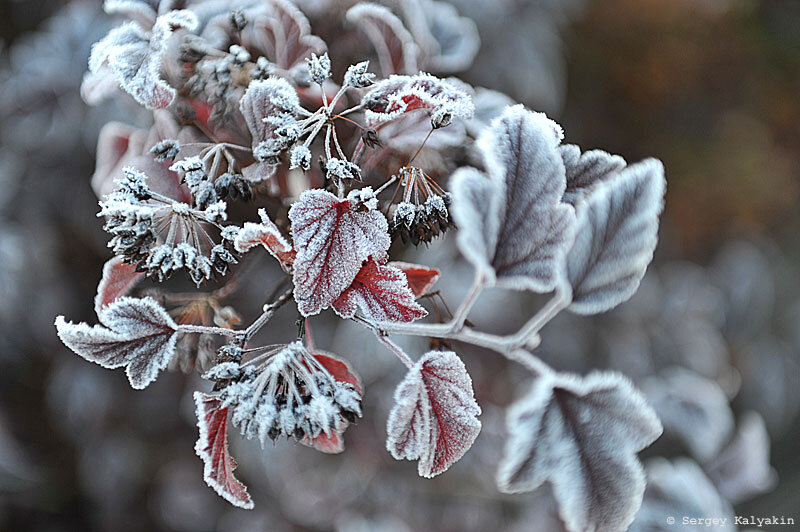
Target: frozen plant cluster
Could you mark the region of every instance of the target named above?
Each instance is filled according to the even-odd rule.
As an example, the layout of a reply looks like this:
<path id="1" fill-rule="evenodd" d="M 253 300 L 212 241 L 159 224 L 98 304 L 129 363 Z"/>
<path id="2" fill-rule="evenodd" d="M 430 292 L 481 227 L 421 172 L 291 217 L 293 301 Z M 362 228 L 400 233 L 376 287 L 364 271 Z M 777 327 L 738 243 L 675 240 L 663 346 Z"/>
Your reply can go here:
<path id="1" fill-rule="evenodd" d="M 200 435 L 195 446 L 208 485 L 235 507 L 254 508 L 254 500 L 234 474 L 236 464 L 228 448 L 228 426 L 264 443 L 282 436 L 327 453 L 343 452 L 346 429 L 362 415 L 363 385 L 349 362 L 316 346 L 313 334 L 325 312 L 363 328 L 408 369 L 396 387 L 387 424 L 386 450 L 396 459 L 416 461 L 421 477 L 442 475 L 468 452 L 483 428 L 473 381 L 457 350 L 466 343 L 497 352 L 531 374 L 531 389 L 508 409 L 505 451 L 498 467 L 497 486 L 506 493 L 529 492 L 549 484 L 567 530 L 626 530 L 642 504 L 646 475 L 636 455 L 662 435 L 662 423 L 641 392 L 621 373 L 595 371 L 583 376 L 557 371 L 535 354 L 544 327 L 563 311 L 587 316 L 608 311 L 634 295 L 654 254 L 666 183 L 662 164 L 654 158 L 630 165 L 620 157 L 567 144 L 559 124 L 520 105 L 497 105 L 508 100 L 454 78 L 439 77 L 468 67 L 478 49 L 474 25 L 442 1 L 413 2 L 417 11 L 363 3 L 329 13 L 354 42 L 365 37 L 362 57 L 349 57 L 316 35 L 301 7 L 287 0 L 183 2 L 180 10 L 170 1 L 106 0 L 106 11 L 128 19 L 93 46 L 81 92 L 90 103 L 113 97 L 134 99 L 152 118 L 148 130 L 111 122 L 100 133 L 94 184 L 114 257 L 107 262 L 96 295 L 97 326 L 55 318 L 59 338 L 75 353 L 106 368 L 124 368 L 133 388 L 146 388 L 165 368 L 200 369 L 210 389 L 193 394 Z M 441 235 L 453 232 L 460 253 L 475 272 L 471 289 L 453 312 L 434 284 L 449 272 L 396 260 L 403 247 L 439 244 Z M 552 295 L 514 334 L 501 335 L 476 328 L 469 319 L 482 293 L 497 288 Z M 282 273 L 250 320 L 227 302 L 234 291 L 253 287 L 270 260 Z M 282 343 L 266 345 L 258 340 L 277 312 L 293 308 L 298 328 L 281 331 Z M 432 349 L 414 358 L 394 338 L 401 335 L 431 339 Z M 178 270 L 185 270 L 198 291 L 179 292 Z M 160 284 L 142 289 L 145 277 Z"/>

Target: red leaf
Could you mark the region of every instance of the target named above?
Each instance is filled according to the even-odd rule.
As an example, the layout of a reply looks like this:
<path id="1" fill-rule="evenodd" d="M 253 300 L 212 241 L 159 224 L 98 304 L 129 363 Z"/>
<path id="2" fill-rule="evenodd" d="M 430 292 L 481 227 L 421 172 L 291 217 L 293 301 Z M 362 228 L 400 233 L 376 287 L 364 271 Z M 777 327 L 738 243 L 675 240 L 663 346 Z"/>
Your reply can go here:
<path id="1" fill-rule="evenodd" d="M 477 417 L 482 412 L 474 399 L 471 380 L 462 361 L 453 352 L 431 351 L 422 357 L 408 373 L 395 392 L 395 405 L 390 414 L 387 427 L 387 448 L 396 459 L 418 460 L 418 471 L 421 476 L 430 478 L 443 472 L 464 455 L 471 446 L 480 431 L 481 424 Z"/>
<path id="2" fill-rule="evenodd" d="M 387 222 L 383 214 L 347 199 L 341 200 L 329 192 L 321 190 L 306 190 L 289 211 L 293 241 L 297 253 L 294 265 L 294 296 L 303 317 L 313 315 L 330 306 L 351 284 L 361 268 L 363 261 L 372 255 L 379 256 L 384 254 L 390 245 Z"/>
<path id="3" fill-rule="evenodd" d="M 133 288 L 145 274 L 141 272 L 136 272 L 136 266 L 125 263 L 121 257 L 116 256 L 105 263 L 101 280 L 97 288 L 97 293 L 95 299 L 95 311 L 99 314 L 102 308 L 108 305 L 118 298 L 127 295 L 132 288 Z"/>
<path id="4" fill-rule="evenodd" d="M 235 506 L 247 509 L 253 509 L 253 504 L 246 487 L 234 477 L 233 471 L 236 467 L 236 463 L 229 453 L 227 437 L 227 428 L 228 408 L 220 408 L 220 401 L 216 396 L 200 392 L 194 392 L 199 431 L 199 437 L 195 446 L 196 453 L 204 461 L 204 481 L 222 497 Z"/>
<path id="5" fill-rule="evenodd" d="M 409 287 L 417 298 L 427 293 L 437 281 L 440 276 L 440 271 L 435 268 L 430 268 L 426 266 L 398 261 L 389 263 L 389 265 L 402 271 L 406 276 Z"/>
<path id="6" fill-rule="evenodd" d="M 253 247 L 260 244 L 264 246 L 268 252 L 284 264 L 293 264 L 296 254 L 291 245 L 285 240 L 277 226 L 273 223 L 264 209 L 259 209 L 258 213 L 261 218 L 262 222 L 258 224 L 250 222 L 246 222 L 235 238 L 234 245 L 235 249 L 240 252 L 246 252 Z"/>
<path id="7" fill-rule="evenodd" d="M 329 454 L 338 454 L 344 451 L 344 443 L 341 437 L 342 432 L 338 431 L 333 431 L 329 437 L 323 432 L 313 439 L 306 436 L 300 441 L 305 445 L 311 447 L 321 452 Z"/>
<path id="8" fill-rule="evenodd" d="M 352 318 L 355 314 L 357 306 L 368 319 L 379 321 L 411 322 L 428 314 L 425 309 L 415 302 L 414 295 L 402 271 L 393 267 L 381 265 L 373 260 L 369 260 L 362 267 L 351 284 L 333 304 L 334 310 L 341 316 L 345 318 Z"/>
<path id="9" fill-rule="evenodd" d="M 468 94 L 449 82 L 426 74 L 420 74 L 413 76 L 403 76 L 395 75 L 376 84 L 362 99 L 366 108 L 365 116 L 370 127 L 393 120 L 407 113 L 417 110 L 427 110 L 433 117 L 442 120 L 445 113 L 452 118 L 457 117 L 466 119 L 471 118 L 474 112 L 474 107 Z"/>

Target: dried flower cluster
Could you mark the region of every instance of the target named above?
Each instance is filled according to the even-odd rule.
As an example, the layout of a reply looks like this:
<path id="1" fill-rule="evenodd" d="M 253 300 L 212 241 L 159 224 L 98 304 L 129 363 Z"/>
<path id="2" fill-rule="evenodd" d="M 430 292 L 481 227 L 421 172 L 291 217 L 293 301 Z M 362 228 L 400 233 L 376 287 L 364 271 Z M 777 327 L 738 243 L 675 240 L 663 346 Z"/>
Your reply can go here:
<path id="1" fill-rule="evenodd" d="M 478 345 L 514 360 L 536 375 L 532 389 L 508 411 L 509 440 L 496 480 L 504 492 L 531 491 L 549 480 L 568 530 L 625 530 L 641 503 L 645 477 L 635 454 L 652 443 L 663 430 L 657 416 L 630 382 L 619 374 L 597 373 L 584 377 L 558 373 L 534 355 L 541 329 L 562 310 L 591 315 L 615 307 L 635 293 L 654 252 L 665 184 L 661 163 L 651 159 L 631 166 L 619 157 L 562 144 L 564 133 L 556 123 L 519 105 L 496 109 L 476 108 L 478 90 L 454 78 L 443 79 L 419 70 L 447 73 L 470 63 L 476 49 L 468 43 L 448 48 L 434 38 L 424 12 L 408 26 L 388 8 L 369 3 L 357 4 L 341 15 L 343 29 L 357 39 L 363 33 L 376 51 L 371 57 L 339 58 L 312 30 L 302 11 L 288 0 L 185 2 L 186 9 L 173 10 L 171 1 L 106 0 L 106 10 L 129 18 L 93 47 L 83 92 L 108 95 L 124 90 L 154 115 L 144 143 L 128 142 L 135 131 L 104 128 L 98 147 L 98 169 L 93 181 L 115 257 L 106 264 L 95 302 L 100 325 L 75 324 L 58 317 L 55 323 L 61 340 L 80 356 L 109 368 L 125 367 L 132 386 L 143 389 L 168 367 L 199 368 L 214 387 L 194 394 L 200 434 L 195 450 L 205 464 L 205 479 L 223 498 L 242 508 L 254 507 L 246 488 L 232 475 L 235 464 L 227 449 L 227 423 L 263 444 L 282 435 L 325 452 L 342 452 L 345 429 L 362 415 L 362 384 L 346 361 L 316 349 L 310 337 L 317 315 L 328 309 L 365 327 L 407 367 L 387 423 L 387 450 L 397 459 L 416 460 L 422 477 L 442 474 L 468 451 L 482 429 L 468 369 L 454 351 L 436 349 L 414 360 L 388 336 L 404 334 Z M 389 261 L 404 245 L 430 245 L 455 227 L 458 249 L 475 270 L 474 285 L 448 321 L 417 322 L 429 314 L 431 288 L 441 272 L 427 266 Z M 466 319 L 481 293 L 492 286 L 555 295 L 514 334 L 502 336 L 475 329 Z M 222 303 L 234 284 L 246 283 L 262 246 L 281 268 L 285 281 L 264 304 L 263 313 L 241 329 L 239 313 Z M 143 275 L 161 283 L 183 268 L 199 288 L 217 283 L 191 297 L 160 289 L 143 298 L 128 297 Z M 257 334 L 280 308 L 294 302 L 301 332 L 289 331 L 282 345 L 259 345 Z M 471 28 L 449 8 L 447 19 L 461 28 Z"/>

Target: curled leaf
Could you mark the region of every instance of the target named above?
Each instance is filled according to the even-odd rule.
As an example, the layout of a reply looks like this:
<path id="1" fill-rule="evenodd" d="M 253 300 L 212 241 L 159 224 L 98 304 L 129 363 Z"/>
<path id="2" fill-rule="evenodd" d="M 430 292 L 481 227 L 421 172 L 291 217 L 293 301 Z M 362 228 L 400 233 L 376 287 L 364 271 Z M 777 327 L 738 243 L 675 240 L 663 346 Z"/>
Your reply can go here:
<path id="1" fill-rule="evenodd" d="M 654 158 L 627 167 L 611 180 L 601 183 L 585 202 L 578 203 L 575 241 L 567 256 L 566 275 L 573 292 L 573 301 L 568 309 L 580 314 L 594 314 L 608 310 L 629 299 L 636 290 L 652 258 L 657 241 L 658 221 L 663 205 L 665 186 L 663 165 Z"/>
<path id="2" fill-rule="evenodd" d="M 405 274 L 410 289 L 417 298 L 429 292 L 440 276 L 440 271 L 435 268 L 430 268 L 423 265 L 413 264 L 405 262 L 396 261 L 389 263 L 389 266 L 399 269 Z"/>
<path id="3" fill-rule="evenodd" d="M 221 403 L 217 396 L 200 392 L 194 392 L 194 398 L 198 422 L 199 436 L 195 446 L 195 452 L 204 462 L 204 480 L 216 493 L 235 506 L 245 509 L 252 509 L 254 505 L 245 485 L 236 479 L 233 472 L 236 467 L 236 461 L 230 456 L 228 448 L 227 431 L 228 408 L 221 408 Z"/>
<path id="4" fill-rule="evenodd" d="M 290 210 L 289 215 L 293 240 L 297 253 L 294 265 L 294 296 L 300 312 L 305 316 L 313 315 L 330 306 L 352 283 L 361 268 L 363 262 L 370 256 L 383 256 L 390 244 L 386 219 L 379 211 L 359 208 L 351 199 L 339 200 L 331 193 L 321 190 L 309 190 L 304 192 Z"/>
<path id="5" fill-rule="evenodd" d="M 90 326 L 84 323 L 77 324 L 66 321 L 63 316 L 57 316 L 55 323 L 59 337 L 66 346 L 85 359 L 110 369 L 126 366 L 126 373 L 132 387 L 136 389 L 143 389 L 154 381 L 160 371 L 166 368 L 174 353 L 178 327 L 164 309 L 151 298 L 141 299 L 122 297 L 103 308 L 99 314 L 100 325 Z"/>
<path id="6" fill-rule="evenodd" d="M 136 266 L 131 264 L 125 263 L 121 256 L 115 256 L 104 264 L 102 278 L 98 285 L 94 303 L 97 315 L 107 306 L 120 297 L 127 295 L 130 290 L 144 277 L 144 273 L 136 271 Z"/>
<path id="7" fill-rule="evenodd" d="M 506 422 L 510 433 L 498 474 L 498 486 L 505 492 L 532 491 L 548 480 L 559 505 L 559 512 L 568 529 L 574 532 L 589 530 L 625 531 L 640 506 L 645 485 L 643 472 L 635 454 L 652 443 L 662 433 L 662 427 L 654 412 L 626 378 L 614 373 L 595 373 L 583 378 L 566 375 L 545 376 L 538 378 L 529 394 L 510 408 Z"/>
<path id="8" fill-rule="evenodd" d="M 469 450 L 481 429 L 481 423 L 477 418 L 482 411 L 474 399 L 471 379 L 463 363 L 455 353 L 448 351 L 432 351 L 420 357 L 394 392 L 395 404 L 389 416 L 387 427 L 387 448 L 395 459 L 418 460 L 418 471 L 421 477 L 431 478 L 445 471 Z"/>
<path id="9" fill-rule="evenodd" d="M 401 20 L 387 8 L 373 3 L 362 2 L 349 9 L 346 14 L 347 20 L 362 30 L 367 36 L 376 51 L 382 73 L 386 77 L 392 74 L 413 74 L 419 71 L 417 61 L 420 51 L 412 36 L 404 26 Z"/>
<path id="10" fill-rule="evenodd" d="M 358 307 L 366 318 L 375 321 L 410 322 L 427 315 L 427 311 L 416 302 L 414 294 L 410 288 L 406 276 L 402 271 L 391 266 L 382 265 L 373 260 L 368 260 L 361 268 L 351 284 L 333 303 L 333 307 L 337 314 L 345 318 L 353 318 Z"/>
<path id="11" fill-rule="evenodd" d="M 265 209 L 259 209 L 258 213 L 262 221 L 258 224 L 251 222 L 246 222 L 236 236 L 234 240 L 234 246 L 237 251 L 241 253 L 247 252 L 253 247 L 257 245 L 263 245 L 270 254 L 283 263 L 290 264 L 294 261 L 294 252 L 292 247 L 285 239 L 278 228 L 269 217 Z"/>

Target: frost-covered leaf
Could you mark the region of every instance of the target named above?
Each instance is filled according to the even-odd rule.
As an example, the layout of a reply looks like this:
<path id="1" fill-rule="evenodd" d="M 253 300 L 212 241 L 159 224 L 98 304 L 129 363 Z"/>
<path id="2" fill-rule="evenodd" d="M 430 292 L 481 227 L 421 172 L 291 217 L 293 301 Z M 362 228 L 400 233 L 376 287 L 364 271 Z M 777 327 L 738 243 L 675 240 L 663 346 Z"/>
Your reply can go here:
<path id="1" fill-rule="evenodd" d="M 107 67 L 103 67 L 99 71 L 95 72 L 86 71 L 83 77 L 80 89 L 81 97 L 88 105 L 93 106 L 98 105 L 119 91 L 119 84 L 113 71 Z"/>
<path id="2" fill-rule="evenodd" d="M 671 462 L 663 458 L 653 458 L 646 463 L 647 485 L 642 505 L 628 531 L 633 532 L 662 532 L 672 529 L 690 532 L 699 532 L 711 529 L 732 532 L 736 530 L 733 510 L 728 502 L 723 499 L 697 463 L 689 459 L 680 458 Z M 724 523 L 720 521 L 712 528 L 704 522 L 695 525 L 683 524 L 683 517 L 691 519 L 701 519 L 710 518 L 727 519 Z M 674 517 L 677 523 L 669 527 L 666 521 L 667 517 Z"/>
<path id="3" fill-rule="evenodd" d="M 635 454 L 652 443 L 663 431 L 656 415 L 626 378 L 614 373 L 595 373 L 583 378 L 567 375 L 540 376 L 528 394 L 509 409 L 507 424 L 510 435 L 506 443 L 504 458 L 498 471 L 498 486 L 505 492 L 531 491 L 548 481 L 559 504 L 560 514 L 568 529 L 574 532 L 589 530 L 625 531 L 640 506 L 645 485 L 643 472 Z"/>
<path id="4" fill-rule="evenodd" d="M 421 357 L 398 386 L 394 394 L 395 404 L 389 416 L 387 427 L 387 448 L 395 459 L 418 460 L 418 471 L 421 476 L 430 478 L 445 471 L 468 451 L 481 429 L 481 423 L 477 418 L 482 411 L 474 399 L 471 379 L 463 363 L 455 353 L 448 351 L 431 351 Z"/>
<path id="5" fill-rule="evenodd" d="M 438 269 L 416 264 L 398 261 L 387 264 L 402 271 L 406 276 L 409 286 L 415 297 L 419 297 L 429 292 L 440 276 L 440 272 Z"/>
<path id="6" fill-rule="evenodd" d="M 574 145 L 561 145 L 560 150 L 566 171 L 566 190 L 562 200 L 573 205 L 591 191 L 594 186 L 613 177 L 626 166 L 626 162 L 622 157 L 610 154 L 601 150 L 592 150 L 581 153 L 580 147 Z"/>
<path id="7" fill-rule="evenodd" d="M 300 135 L 300 129 L 295 117 L 300 107 L 299 99 L 295 90 L 285 79 L 272 77 L 265 80 L 252 81 L 238 104 L 252 137 L 253 152 L 257 161 L 276 165 L 279 154 L 287 149 Z"/>
<path id="8" fill-rule="evenodd" d="M 251 222 L 245 222 L 237 234 L 234 240 L 234 246 L 237 251 L 241 253 L 247 252 L 253 247 L 260 244 L 264 246 L 270 254 L 283 263 L 290 264 L 294 261 L 294 252 L 292 247 L 285 239 L 278 228 L 269 217 L 265 209 L 259 209 L 258 213 L 262 221 L 258 224 Z"/>
<path id="9" fill-rule="evenodd" d="M 665 185 L 663 165 L 654 158 L 627 167 L 611 180 L 600 184 L 586 200 L 577 205 L 577 221 L 575 241 L 567 256 L 566 275 L 573 292 L 573 302 L 568 309 L 580 314 L 593 314 L 606 311 L 627 300 L 636 290 L 652 258 L 657 241 L 659 215 L 663 207 Z"/>
<path id="10" fill-rule="evenodd" d="M 138 23 L 144 29 L 149 29 L 156 23 L 158 2 L 150 2 L 143 0 L 105 0 L 103 7 L 104 11 L 111 15 L 117 14 L 122 15 Z"/>
<path id="11" fill-rule="evenodd" d="M 101 281 L 98 285 L 94 303 L 96 313 L 99 315 L 103 308 L 107 306 L 120 297 L 127 295 L 130 290 L 144 277 L 144 273 L 136 271 L 136 265 L 125 263 L 121 256 L 115 256 L 104 264 Z"/>
<path id="12" fill-rule="evenodd" d="M 459 72 L 470 67 L 480 47 L 480 41 L 477 26 L 472 19 L 460 16 L 455 6 L 450 3 L 432 0 L 402 0 L 397 2 L 402 9 L 403 15 L 415 40 L 421 51 L 421 62 L 424 69 L 436 72 L 447 73 Z"/>
<path id="13" fill-rule="evenodd" d="M 574 214 L 572 207 L 560 202 L 565 186 L 565 170 L 557 148 L 562 136 L 559 126 L 542 115 L 525 110 L 521 105 L 507 109 L 478 140 L 489 177 L 471 168 L 461 169 L 454 174 L 451 183 L 453 198 L 452 214 L 460 231 L 456 240 L 463 255 L 491 282 L 510 288 L 546 292 L 555 288 L 559 263 L 572 237 Z"/>
<path id="14" fill-rule="evenodd" d="M 199 436 L 195 446 L 195 451 L 204 463 L 204 480 L 216 493 L 235 506 L 246 509 L 253 509 L 253 503 L 244 485 L 234 477 L 233 471 L 236 467 L 236 463 L 229 453 L 227 437 L 228 408 L 221 408 L 221 403 L 217 396 L 195 391 L 194 398 L 198 422 Z"/>
<path id="15" fill-rule="evenodd" d="M 404 273 L 398 269 L 390 266 L 378 264 L 375 260 L 369 260 L 362 267 L 351 284 L 333 303 L 333 307 L 337 314 L 345 318 L 352 318 L 359 308 L 365 317 L 373 321 L 411 322 L 428 314 L 426 310 L 417 303 Z"/>
<path id="16" fill-rule="evenodd" d="M 770 491 L 777 482 L 777 474 L 770 464 L 770 453 L 771 441 L 763 418 L 757 412 L 752 411 L 745 413 L 740 422 L 736 435 L 726 448 L 707 465 L 708 474 L 724 497 L 735 504 L 742 502 L 762 493 Z"/>
<path id="17" fill-rule="evenodd" d="M 151 298 L 137 299 L 123 296 L 102 309 L 98 316 L 101 325 L 90 326 L 84 323 L 74 324 L 65 320 L 63 316 L 57 316 L 55 323 L 59 337 L 66 346 L 85 359 L 110 369 L 126 366 L 126 373 L 132 387 L 141 390 L 154 381 L 160 371 L 166 368 L 174 353 L 178 327 L 166 311 Z"/>
<path id="18" fill-rule="evenodd" d="M 303 63 L 312 53 L 321 54 L 326 51 L 327 47 L 324 41 L 311 33 L 311 27 L 305 15 L 289 0 L 267 0 L 260 4 L 261 11 L 253 14 L 241 34 L 242 45 L 248 49 L 260 52 L 278 67 L 286 70 L 290 70 L 297 65 Z"/>
<path id="19" fill-rule="evenodd" d="M 176 26 L 192 30 L 199 25 L 196 16 L 189 10 L 178 10 L 166 13 L 157 19 L 151 32 L 147 32 L 137 23 L 129 22 L 111 30 L 104 38 L 93 45 L 89 61 L 89 71 L 97 73 L 106 63 L 114 73 L 121 87 L 129 93 L 140 103 L 150 109 L 164 108 L 171 103 L 176 93 L 160 76 L 161 56 L 165 49 L 167 40 Z"/>
<path id="20" fill-rule="evenodd" d="M 305 316 L 313 315 L 330 306 L 353 281 L 360 270 L 363 262 L 371 256 L 383 256 L 390 244 L 387 222 L 383 214 L 375 210 L 362 210 L 351 200 L 339 200 L 331 193 L 321 190 L 309 190 L 304 192 L 289 211 L 293 241 L 297 253 L 294 265 L 294 296 L 300 312 Z"/>
<path id="21" fill-rule="evenodd" d="M 470 119 L 474 112 L 474 107 L 468 94 L 454 84 L 427 74 L 420 74 L 412 76 L 395 75 L 375 84 L 371 90 L 363 97 L 362 102 L 366 108 L 365 115 L 369 128 L 395 119 L 411 111 L 424 110 L 428 112 L 435 127 L 445 127 L 455 118 Z"/>
<path id="22" fill-rule="evenodd" d="M 362 2 L 349 9 L 346 14 L 347 20 L 364 32 L 375 49 L 384 78 L 394 74 L 414 74 L 418 72 L 418 56 L 420 51 L 412 36 L 404 26 L 401 20 L 387 8 L 373 3 Z"/>
<path id="23" fill-rule="evenodd" d="M 642 390 L 662 422 L 666 436 L 676 438 L 685 444 L 694 456 L 702 463 L 715 456 L 728 439 L 734 427 L 734 419 L 726 395 L 718 384 L 691 371 L 677 366 L 664 371 L 658 376 L 650 377 L 642 383 Z M 697 431 L 698 427 L 703 427 L 703 431 Z"/>

